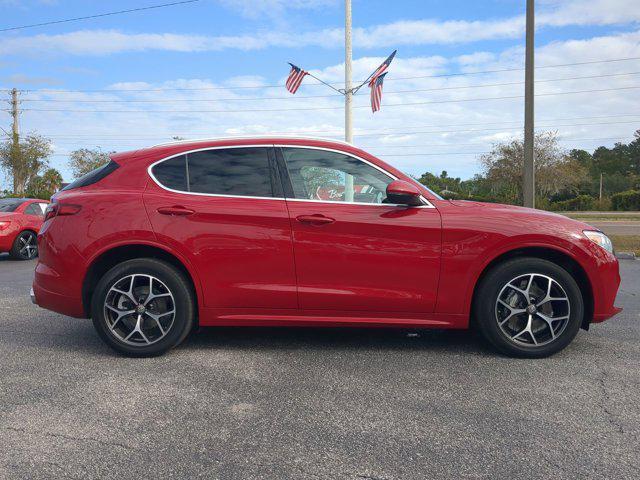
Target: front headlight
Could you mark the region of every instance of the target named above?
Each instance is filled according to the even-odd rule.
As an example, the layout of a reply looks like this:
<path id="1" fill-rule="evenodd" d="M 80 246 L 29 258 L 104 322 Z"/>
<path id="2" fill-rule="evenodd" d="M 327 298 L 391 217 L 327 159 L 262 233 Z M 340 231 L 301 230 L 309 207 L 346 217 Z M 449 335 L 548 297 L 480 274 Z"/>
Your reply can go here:
<path id="1" fill-rule="evenodd" d="M 611 240 L 603 233 L 599 231 L 588 230 L 583 231 L 584 235 L 588 238 L 593 242 L 597 244 L 604 249 L 613 254 L 613 246 Z"/>

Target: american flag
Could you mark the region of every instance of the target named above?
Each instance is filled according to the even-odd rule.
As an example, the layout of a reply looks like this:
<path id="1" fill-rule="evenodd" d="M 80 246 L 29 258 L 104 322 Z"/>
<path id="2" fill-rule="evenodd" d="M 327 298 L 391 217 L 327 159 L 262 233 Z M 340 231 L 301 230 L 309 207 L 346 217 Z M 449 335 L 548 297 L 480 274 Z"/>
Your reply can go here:
<path id="1" fill-rule="evenodd" d="M 291 70 L 287 79 L 286 84 L 286 88 L 290 93 L 295 94 L 302 82 L 304 78 L 308 73 L 300 68 L 290 63 L 291 67 Z"/>
<path id="2" fill-rule="evenodd" d="M 381 64 L 371 76 L 371 80 L 369 84 L 371 86 L 378 76 L 379 76 L 385 72 L 389 67 L 397 52 L 397 50 L 394 50 L 390 56 Z"/>
<path id="3" fill-rule="evenodd" d="M 384 77 L 385 77 L 387 73 L 383 73 L 374 77 L 373 77 L 369 85 L 371 89 L 371 108 L 374 113 L 380 110 L 381 106 L 382 94 Z"/>

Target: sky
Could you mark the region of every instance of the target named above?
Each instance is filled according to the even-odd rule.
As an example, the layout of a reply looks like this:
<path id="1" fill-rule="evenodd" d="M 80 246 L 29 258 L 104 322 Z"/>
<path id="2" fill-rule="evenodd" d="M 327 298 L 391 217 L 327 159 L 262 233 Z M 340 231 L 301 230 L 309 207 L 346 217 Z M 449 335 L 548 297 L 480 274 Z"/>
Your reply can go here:
<path id="1" fill-rule="evenodd" d="M 344 0 L 202 0 L 192 3 L 99 18 L 17 30 L 0 31 L 0 95 L 9 100 L 8 88 L 20 88 L 21 132 L 39 132 L 52 140 L 54 149 L 50 162 L 69 182 L 68 153 L 78 148 L 100 148 L 105 151 L 125 151 L 168 141 L 174 136 L 193 138 L 278 133 L 344 138 L 343 98 L 307 76 L 296 96 L 283 88 L 291 61 L 337 87 L 344 86 Z M 522 137 L 524 102 L 524 0 L 394 0 L 353 0 L 354 79 L 365 79 L 395 48 L 399 51 L 385 80 L 382 110 L 374 114 L 369 107 L 369 88 L 363 87 L 355 98 L 353 143 L 414 176 L 427 171 L 468 178 L 481 171 L 478 157 L 496 143 Z M 537 0 L 536 9 L 536 129 L 557 131 L 562 147 L 592 150 L 598 146 L 630 141 L 640 125 L 640 3 L 636 0 Z M 0 0 L 0 29 L 154 5 L 170 0 L 113 0 L 109 2 L 70 0 Z M 0 128 L 10 131 L 11 116 L 1 105 Z"/>

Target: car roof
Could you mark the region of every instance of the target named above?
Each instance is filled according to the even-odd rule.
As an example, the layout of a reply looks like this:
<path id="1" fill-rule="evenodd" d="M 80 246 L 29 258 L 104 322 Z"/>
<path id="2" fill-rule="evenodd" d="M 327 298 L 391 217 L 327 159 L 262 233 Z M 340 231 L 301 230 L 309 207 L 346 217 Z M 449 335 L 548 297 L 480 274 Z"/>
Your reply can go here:
<path id="1" fill-rule="evenodd" d="M 332 139 L 315 137 L 278 135 L 268 135 L 264 136 L 241 136 L 208 138 L 177 141 L 155 145 L 150 147 L 132 151 L 119 152 L 110 155 L 111 159 L 119 164 L 147 158 L 160 158 L 202 149 L 224 147 L 287 145 L 305 147 L 313 147 L 349 151 L 357 154 L 362 151 L 353 145 L 343 141 Z"/>

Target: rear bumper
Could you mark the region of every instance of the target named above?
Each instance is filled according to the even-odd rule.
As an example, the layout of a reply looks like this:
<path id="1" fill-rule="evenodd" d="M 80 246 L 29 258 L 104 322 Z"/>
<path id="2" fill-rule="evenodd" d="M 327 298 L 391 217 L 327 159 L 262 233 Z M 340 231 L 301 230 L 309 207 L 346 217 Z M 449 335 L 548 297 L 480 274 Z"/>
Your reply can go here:
<path id="1" fill-rule="evenodd" d="M 67 296 L 52 292 L 38 285 L 36 280 L 31 290 L 31 299 L 34 304 L 36 304 L 42 308 L 46 309 L 69 316 L 79 318 L 86 318 L 81 299 Z"/>
<path id="2" fill-rule="evenodd" d="M 15 234 L 13 231 L 9 232 L 5 230 L 0 235 L 0 252 L 6 252 L 10 251 L 13 245 L 13 242 L 15 238 Z"/>

